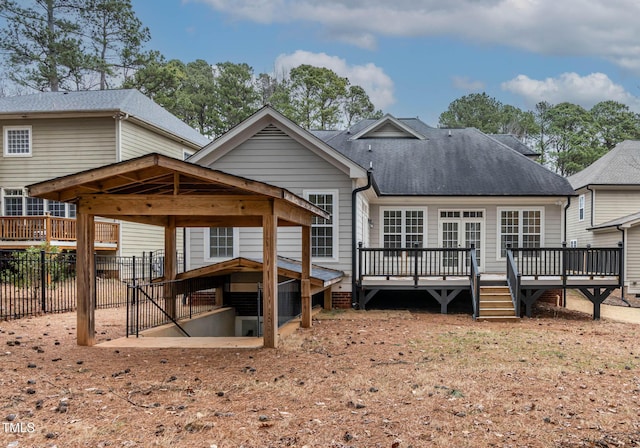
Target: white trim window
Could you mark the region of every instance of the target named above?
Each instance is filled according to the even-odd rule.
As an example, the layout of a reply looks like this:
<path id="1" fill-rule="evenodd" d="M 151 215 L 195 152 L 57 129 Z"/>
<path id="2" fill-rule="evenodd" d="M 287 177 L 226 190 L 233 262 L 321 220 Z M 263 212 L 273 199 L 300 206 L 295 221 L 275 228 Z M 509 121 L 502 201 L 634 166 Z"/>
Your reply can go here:
<path id="1" fill-rule="evenodd" d="M 412 248 L 416 243 L 418 247 L 426 247 L 426 231 L 427 227 L 426 222 L 427 212 L 426 208 L 398 208 L 386 207 L 380 209 L 381 228 L 380 239 L 380 244 L 382 248 Z"/>
<path id="2" fill-rule="evenodd" d="M 583 194 L 579 196 L 578 203 L 578 220 L 580 221 L 584 221 L 585 215 L 585 195 Z"/>
<path id="3" fill-rule="evenodd" d="M 190 157 L 194 154 L 194 151 L 191 151 L 186 149 L 182 149 L 182 153 L 183 161 L 187 160 Z"/>
<path id="4" fill-rule="evenodd" d="M 576 239 L 572 239 L 571 241 L 570 239 L 570 243 L 569 247 L 572 248 L 577 248 L 578 246 L 578 240 Z"/>
<path id="5" fill-rule="evenodd" d="M 311 238 L 311 251 L 312 259 L 333 260 L 337 260 L 338 224 L 338 190 L 310 190 L 303 192 L 305 199 L 327 212 L 331 215 L 329 219 L 317 217 L 312 217 Z"/>
<path id="6" fill-rule="evenodd" d="M 2 188 L 2 202 L 3 206 L 1 212 L 2 216 L 43 216 L 46 214 L 57 217 L 68 218 L 76 218 L 76 205 L 73 204 L 31 197 L 27 196 L 25 191 L 21 188 Z"/>
<path id="7" fill-rule="evenodd" d="M 506 248 L 508 243 L 515 248 L 530 248 L 541 247 L 544 242 L 544 233 L 543 229 L 544 215 L 542 208 L 519 209 L 505 209 L 498 208 L 498 240 L 500 243 L 500 251 L 498 259 L 506 257 Z"/>
<path id="8" fill-rule="evenodd" d="M 239 234 L 237 228 L 229 227 L 211 227 L 206 229 L 205 234 L 205 257 L 207 261 L 215 261 L 226 260 L 238 257 L 239 249 Z"/>
<path id="9" fill-rule="evenodd" d="M 32 154 L 32 126 L 4 126 L 3 147 L 3 153 L 5 157 L 30 157 Z"/>

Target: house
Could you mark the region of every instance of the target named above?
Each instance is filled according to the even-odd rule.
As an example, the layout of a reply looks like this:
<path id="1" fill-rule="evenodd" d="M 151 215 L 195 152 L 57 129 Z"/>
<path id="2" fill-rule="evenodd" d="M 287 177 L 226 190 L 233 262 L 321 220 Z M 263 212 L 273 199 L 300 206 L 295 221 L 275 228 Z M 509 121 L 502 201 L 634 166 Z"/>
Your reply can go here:
<path id="1" fill-rule="evenodd" d="M 624 285 L 625 293 L 636 294 L 640 293 L 640 163 L 640 140 L 627 140 L 620 143 L 590 166 L 568 178 L 577 195 L 569 207 L 567 217 L 568 241 L 572 247 L 589 245 L 598 246 L 614 246 L 622 240 L 625 249 L 624 258 Z"/>
<path id="2" fill-rule="evenodd" d="M 136 90 L 104 90 L 99 91 L 55 92 L 0 98 L 0 127 L 3 133 L 0 169 L 0 249 L 26 248 L 46 241 L 63 249 L 74 249 L 76 244 L 75 216 L 76 212 L 74 204 L 28 197 L 24 187 L 29 184 L 137 157 L 152 151 L 182 160 L 210 141 L 206 138 Z M 96 222 L 95 250 L 129 256 L 163 248 L 162 228 L 103 219 Z"/>
<path id="3" fill-rule="evenodd" d="M 575 194 L 569 182 L 532 160 L 527 154 L 475 129 L 442 129 L 430 127 L 417 118 L 401 119 L 388 115 L 376 120 L 365 120 L 345 130 L 308 132 L 267 106 L 189 158 L 189 162 L 282 187 L 331 213 L 331 219 L 315 219 L 312 229 L 312 263 L 345 272 L 343 279 L 330 287 L 333 306 L 365 306 L 377 293 L 386 289 L 423 289 L 437 299 L 445 313 L 448 303 L 459 293 L 470 289 L 476 298 L 473 269 L 486 285 L 491 279 L 501 286 L 507 284 L 505 270 L 510 252 L 516 250 L 518 267 L 522 270 L 536 262 L 529 289 L 525 291 L 524 283 L 511 287 L 517 311 L 521 301 L 529 307 L 545 289 L 566 285 L 566 271 L 557 277 L 554 284 L 540 284 L 539 274 L 556 268 L 542 250 L 546 247 L 560 248 L 565 238 L 565 215 L 567 206 Z M 239 257 L 258 258 L 262 244 L 259 230 L 245 228 L 214 227 L 203 229 L 189 229 L 187 235 L 187 270 Z M 278 235 L 278 255 L 300 259 L 299 234 L 282 228 Z M 238 294 L 255 292 L 259 276 L 244 272 L 231 273 L 229 290 Z"/>

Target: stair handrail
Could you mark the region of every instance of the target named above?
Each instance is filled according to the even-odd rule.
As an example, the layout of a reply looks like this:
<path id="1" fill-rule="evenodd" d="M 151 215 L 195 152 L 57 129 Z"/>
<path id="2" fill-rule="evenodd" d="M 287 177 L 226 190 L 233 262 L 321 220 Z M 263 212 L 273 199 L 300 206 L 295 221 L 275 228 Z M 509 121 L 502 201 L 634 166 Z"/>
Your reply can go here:
<path id="1" fill-rule="evenodd" d="M 472 298 L 473 308 L 473 318 L 476 319 L 479 317 L 480 287 L 480 274 L 478 265 L 476 252 L 475 245 L 471 243 L 470 252 L 470 285 Z"/>
<path id="2" fill-rule="evenodd" d="M 521 286 L 521 274 L 518 270 L 511 247 L 507 244 L 506 253 L 506 262 L 507 282 L 515 312 L 516 317 L 520 317 L 520 304 L 521 300 L 520 296 Z"/>

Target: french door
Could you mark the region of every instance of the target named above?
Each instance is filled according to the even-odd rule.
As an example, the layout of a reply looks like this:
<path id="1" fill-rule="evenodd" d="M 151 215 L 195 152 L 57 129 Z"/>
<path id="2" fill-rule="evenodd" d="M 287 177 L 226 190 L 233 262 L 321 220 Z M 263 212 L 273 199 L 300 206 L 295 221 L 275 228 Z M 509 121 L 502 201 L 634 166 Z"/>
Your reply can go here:
<path id="1" fill-rule="evenodd" d="M 478 266 L 482 271 L 483 250 L 484 212 L 480 210 L 442 210 L 440 213 L 440 247 L 450 249 L 475 247 Z M 442 266 L 459 272 L 466 271 L 469 261 L 469 257 L 461 255 L 461 253 L 456 251 L 442 253 Z"/>

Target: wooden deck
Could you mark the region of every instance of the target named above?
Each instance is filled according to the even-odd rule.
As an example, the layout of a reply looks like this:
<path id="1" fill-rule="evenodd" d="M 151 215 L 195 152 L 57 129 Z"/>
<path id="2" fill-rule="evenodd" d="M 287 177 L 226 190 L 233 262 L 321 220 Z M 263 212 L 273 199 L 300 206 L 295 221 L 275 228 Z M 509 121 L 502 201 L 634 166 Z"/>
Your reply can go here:
<path id="1" fill-rule="evenodd" d="M 441 313 L 446 313 L 448 305 L 461 292 L 470 292 L 474 311 L 474 317 L 478 317 L 480 296 L 478 292 L 480 288 L 488 286 L 507 286 L 512 298 L 516 317 L 520 317 L 522 308 L 527 316 L 531 315 L 533 303 L 546 291 L 554 289 L 579 289 L 594 305 L 594 318 L 599 318 L 601 304 L 613 290 L 623 285 L 623 249 L 621 245 L 614 248 L 569 248 L 565 246 L 558 248 L 535 248 L 517 249 L 507 248 L 505 272 L 478 273 L 474 249 L 410 248 L 359 248 L 358 274 L 356 283 L 359 307 L 364 309 L 369 301 L 379 292 L 385 290 L 425 290 L 441 304 Z"/>
<path id="2" fill-rule="evenodd" d="M 63 218 L 46 215 L 44 216 L 0 216 L 0 249 L 23 249 L 44 244 L 61 248 L 59 249 L 75 250 L 77 245 L 77 229 L 76 220 L 71 218 Z M 94 246 L 96 250 L 117 250 L 119 246 L 119 223 L 95 221 L 95 233 Z"/>

